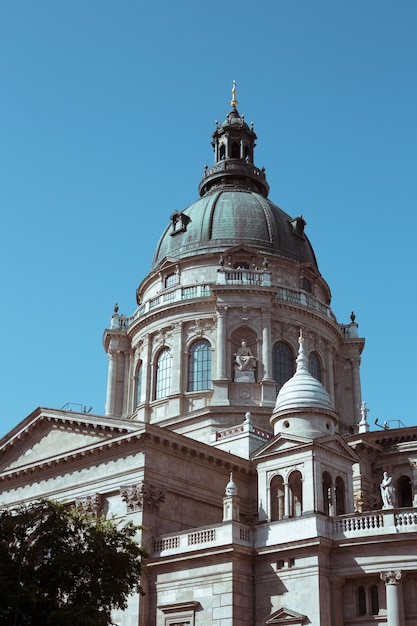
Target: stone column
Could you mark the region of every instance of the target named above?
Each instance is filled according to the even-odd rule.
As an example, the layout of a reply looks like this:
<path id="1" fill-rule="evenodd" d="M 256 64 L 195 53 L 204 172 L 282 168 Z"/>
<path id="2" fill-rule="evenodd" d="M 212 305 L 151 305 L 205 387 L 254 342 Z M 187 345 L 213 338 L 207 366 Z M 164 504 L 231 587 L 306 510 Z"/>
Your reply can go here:
<path id="1" fill-rule="evenodd" d="M 380 575 L 381 579 L 385 582 L 387 615 L 387 626 L 405 626 L 404 608 L 403 603 L 402 584 L 403 576 L 401 571 L 396 570 L 394 571 L 381 572 Z"/>
<path id="2" fill-rule="evenodd" d="M 112 416 L 114 413 L 114 406 L 115 384 L 115 375 L 116 371 L 115 354 L 113 350 L 109 350 L 108 355 L 108 371 L 107 388 L 106 395 L 105 416 Z"/>
<path id="3" fill-rule="evenodd" d="M 216 378 L 225 380 L 227 379 L 226 372 L 226 317 L 227 307 L 219 306 L 217 309 L 217 338 L 216 357 L 217 374 Z"/>
<path id="4" fill-rule="evenodd" d="M 272 357 L 271 334 L 271 314 L 270 309 L 264 308 L 262 310 L 262 359 L 264 368 L 264 372 L 263 381 L 272 381 Z"/>
<path id="5" fill-rule="evenodd" d="M 290 494 L 289 485 L 288 481 L 284 481 L 284 518 L 286 519 L 290 517 Z"/>

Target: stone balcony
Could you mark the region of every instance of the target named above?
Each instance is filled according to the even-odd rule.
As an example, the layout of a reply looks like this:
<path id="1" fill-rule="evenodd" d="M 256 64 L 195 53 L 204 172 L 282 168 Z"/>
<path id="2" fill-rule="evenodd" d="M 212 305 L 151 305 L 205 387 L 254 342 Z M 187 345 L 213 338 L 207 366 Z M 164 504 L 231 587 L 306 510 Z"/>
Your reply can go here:
<path id="1" fill-rule="evenodd" d="M 392 509 L 373 511 L 367 513 L 329 517 L 314 514 L 253 526 L 246 525 L 236 522 L 225 522 L 219 524 L 162 536 L 154 539 L 154 550 L 151 558 L 167 557 L 210 549 L 220 549 L 234 544 L 258 550 L 299 541 L 322 537 L 336 541 L 347 539 L 368 539 L 372 536 L 393 535 L 404 533 L 417 532 L 417 508 Z"/>
<path id="2" fill-rule="evenodd" d="M 210 285 L 204 283 L 187 286 L 177 285 L 168 289 L 163 290 L 157 295 L 142 303 L 133 316 L 126 316 L 115 313 L 112 315 L 110 329 L 115 330 L 122 330 L 127 328 L 133 323 L 145 315 L 171 304 L 174 304 L 195 299 L 208 298 L 212 296 Z M 260 270 L 234 270 L 223 268 L 218 272 L 217 285 L 223 286 L 246 286 L 271 287 L 271 276 L 268 271 Z M 329 319 L 335 319 L 330 307 L 321 304 L 313 295 L 301 290 L 293 290 L 279 287 L 277 290 L 276 299 L 310 309 L 320 313 Z M 357 324 L 352 324 L 340 325 L 343 335 L 348 338 L 357 337 Z"/>

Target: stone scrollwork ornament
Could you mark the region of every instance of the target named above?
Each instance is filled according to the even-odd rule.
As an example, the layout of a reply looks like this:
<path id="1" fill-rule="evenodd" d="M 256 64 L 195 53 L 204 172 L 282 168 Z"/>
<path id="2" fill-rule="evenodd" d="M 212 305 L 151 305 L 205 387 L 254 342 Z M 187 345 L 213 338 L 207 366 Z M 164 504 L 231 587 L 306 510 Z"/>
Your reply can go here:
<path id="1" fill-rule="evenodd" d="M 134 512 L 145 509 L 152 511 L 158 510 L 159 506 L 165 499 L 165 491 L 157 486 L 153 484 L 143 482 L 140 484 L 135 484 L 120 487 L 120 494 L 122 499 L 126 504 L 128 513 Z"/>

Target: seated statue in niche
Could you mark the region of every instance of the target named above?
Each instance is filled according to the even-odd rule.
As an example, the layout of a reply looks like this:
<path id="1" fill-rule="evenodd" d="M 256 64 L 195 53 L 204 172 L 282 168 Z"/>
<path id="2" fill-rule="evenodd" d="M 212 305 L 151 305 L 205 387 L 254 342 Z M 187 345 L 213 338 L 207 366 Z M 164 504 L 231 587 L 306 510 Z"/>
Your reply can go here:
<path id="1" fill-rule="evenodd" d="M 383 509 L 387 509 L 392 508 L 395 506 L 394 500 L 395 496 L 395 489 L 393 483 L 393 477 L 388 475 L 388 472 L 384 471 L 382 480 L 380 486 L 381 495 L 383 504 Z"/>
<path id="2" fill-rule="evenodd" d="M 235 354 L 235 368 L 241 371 L 254 371 L 256 364 L 257 359 L 254 356 L 244 340 L 241 341 L 241 346 Z"/>

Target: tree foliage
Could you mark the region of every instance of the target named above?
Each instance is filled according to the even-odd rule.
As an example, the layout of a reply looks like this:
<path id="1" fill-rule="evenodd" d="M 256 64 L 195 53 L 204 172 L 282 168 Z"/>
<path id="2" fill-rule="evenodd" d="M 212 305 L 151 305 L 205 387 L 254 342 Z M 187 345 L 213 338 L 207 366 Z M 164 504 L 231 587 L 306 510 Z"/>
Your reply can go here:
<path id="1" fill-rule="evenodd" d="M 130 523 L 120 527 L 113 521 L 102 517 L 96 518 L 77 509 L 50 500 L 42 500 L 31 505 L 0 511 L 0 625 L 5 626 L 106 626 L 111 624 L 111 610 L 126 608 L 129 594 L 136 591 L 142 593 L 140 582 L 143 558 L 147 556 L 145 551 L 134 539 L 140 527 Z"/>

